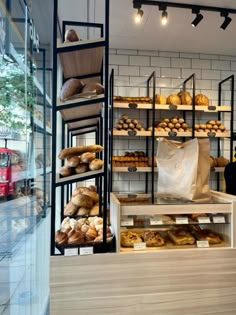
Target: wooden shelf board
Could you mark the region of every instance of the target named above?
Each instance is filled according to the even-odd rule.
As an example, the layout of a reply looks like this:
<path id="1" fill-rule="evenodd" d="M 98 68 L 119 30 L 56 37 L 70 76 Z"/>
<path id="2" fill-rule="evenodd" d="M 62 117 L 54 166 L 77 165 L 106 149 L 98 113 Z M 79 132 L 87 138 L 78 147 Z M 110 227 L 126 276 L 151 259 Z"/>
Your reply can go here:
<path id="1" fill-rule="evenodd" d="M 97 177 L 103 174 L 104 173 L 104 169 L 102 167 L 102 169 L 95 171 L 89 171 L 81 174 L 77 174 L 70 176 L 60 178 L 59 174 L 56 175 L 56 185 L 58 186 L 69 183 L 74 182 L 81 180 L 84 180 Z"/>
<path id="2" fill-rule="evenodd" d="M 119 130 L 113 129 L 113 136 L 129 136 L 128 133 L 128 131 L 124 130 Z M 149 131 L 138 131 L 136 135 L 137 136 L 151 136 L 151 132 Z"/>
<path id="3" fill-rule="evenodd" d="M 116 108 L 123 108 L 127 109 L 130 108 L 129 105 L 131 103 L 121 102 L 114 102 L 113 107 Z M 148 103 L 137 103 L 137 109 L 150 109 L 152 108 L 152 104 Z"/>
<path id="4" fill-rule="evenodd" d="M 218 112 L 223 111 L 230 112 L 231 110 L 231 106 L 229 105 L 222 105 L 220 106 L 215 106 L 215 109 L 213 110 L 208 109 L 208 106 L 195 106 L 195 111 L 212 112 Z M 192 105 L 177 105 L 176 104 L 177 108 L 173 110 L 184 110 L 189 111 L 193 110 L 193 109 Z M 164 105 L 162 104 L 155 104 L 155 109 L 172 110 L 174 109 L 171 109 L 169 104 Z"/>
<path id="5" fill-rule="evenodd" d="M 94 125 L 98 123 L 99 119 L 97 118 L 93 118 L 95 119 L 88 119 L 75 122 L 71 123 L 68 124 L 69 131 L 71 129 L 72 129 L 84 127 L 85 129 L 88 126 Z"/>
<path id="6" fill-rule="evenodd" d="M 102 109 L 102 103 L 97 103 L 85 105 L 80 105 L 79 102 L 77 107 L 76 107 L 60 110 L 59 110 L 64 120 L 66 121 L 71 119 L 87 117 L 91 116 L 98 115 L 101 113 Z"/>
<path id="7" fill-rule="evenodd" d="M 57 45 L 58 52 L 63 74 L 65 79 L 80 76 L 80 77 L 96 73 L 100 73 L 102 68 L 102 64 L 104 49 L 104 39 L 84 41 L 80 41 L 71 43 L 63 43 Z M 83 45 L 95 44 L 96 43 L 101 44 L 101 46 L 97 47 L 88 48 L 84 49 Z M 70 49 L 74 49 L 76 50 L 65 52 L 60 52 L 61 48 L 66 49 L 66 48 Z"/>
<path id="8" fill-rule="evenodd" d="M 131 173 L 146 172 L 151 172 L 151 167 L 137 167 L 137 171 L 133 172 L 130 172 L 128 169 L 128 167 L 114 167 L 112 168 L 113 172 L 127 172 Z M 157 172 L 157 168 L 154 168 L 154 171 Z"/>
<path id="9" fill-rule="evenodd" d="M 230 133 L 227 131 L 225 132 L 216 133 L 215 139 L 216 138 L 220 138 L 218 137 L 225 138 L 230 137 Z M 207 134 L 208 133 L 202 132 L 195 132 L 195 137 L 199 138 L 202 137 L 208 137 Z"/>

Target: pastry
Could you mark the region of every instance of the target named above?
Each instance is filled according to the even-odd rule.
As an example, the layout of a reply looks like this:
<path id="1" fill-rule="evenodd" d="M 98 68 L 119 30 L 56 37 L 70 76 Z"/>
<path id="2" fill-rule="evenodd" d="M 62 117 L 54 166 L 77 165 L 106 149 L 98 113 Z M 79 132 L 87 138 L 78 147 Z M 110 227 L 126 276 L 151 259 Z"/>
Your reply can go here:
<path id="1" fill-rule="evenodd" d="M 66 244 L 68 240 L 68 237 L 66 233 L 59 230 L 57 232 L 56 230 L 55 237 L 55 242 L 60 245 Z"/>
<path id="2" fill-rule="evenodd" d="M 83 81 L 79 80 L 79 79 L 72 78 L 68 80 L 63 84 L 61 91 L 60 96 L 61 101 L 64 101 L 70 98 L 76 94 L 79 94 L 81 91 L 84 85 Z"/>
<path id="3" fill-rule="evenodd" d="M 86 240 L 88 241 L 92 241 L 98 236 L 97 232 L 95 228 L 91 228 L 91 226 L 87 231 L 85 235 Z"/>
<path id="4" fill-rule="evenodd" d="M 71 156 L 73 157 L 68 157 L 67 160 L 67 166 L 71 168 L 72 167 L 76 167 L 78 166 L 80 162 L 80 158 L 77 156 Z"/>
<path id="5" fill-rule="evenodd" d="M 208 97 L 202 94 L 197 94 L 195 97 L 195 105 L 200 105 L 207 106 L 209 105 L 209 101 Z"/>
<path id="6" fill-rule="evenodd" d="M 71 230 L 68 234 L 68 244 L 80 244 L 84 242 L 84 236 L 83 232 L 76 230 Z"/>
<path id="7" fill-rule="evenodd" d="M 168 96 L 167 100 L 167 104 L 174 105 L 179 105 L 181 104 L 181 100 L 179 96 L 175 94 L 172 94 Z"/>
<path id="8" fill-rule="evenodd" d="M 75 169 L 75 173 L 77 174 L 81 174 L 87 172 L 88 170 L 88 164 L 86 163 L 80 163 Z"/>
<path id="9" fill-rule="evenodd" d="M 89 214 L 92 215 L 98 215 L 99 213 L 99 204 L 98 203 L 94 205 L 90 210 Z"/>
<path id="10" fill-rule="evenodd" d="M 73 197 L 79 194 L 83 194 L 88 196 L 92 198 L 95 203 L 97 203 L 99 199 L 99 196 L 97 192 L 91 190 L 90 188 L 86 187 L 77 187 L 72 193 L 72 197 Z"/>
<path id="11" fill-rule="evenodd" d="M 88 163 L 92 162 L 95 158 L 95 154 L 90 152 L 87 152 L 83 153 L 80 157 L 81 164 L 82 163 Z"/>
<path id="12" fill-rule="evenodd" d="M 101 159 L 94 159 L 89 165 L 89 169 L 92 171 L 98 170 L 102 168 L 104 163 L 103 162 Z"/>
<path id="13" fill-rule="evenodd" d="M 192 228 L 192 232 L 197 239 L 197 240 L 202 241 L 208 241 L 210 245 L 211 244 L 218 244 L 222 242 L 222 240 L 220 236 L 216 233 L 208 229 L 201 229 L 201 228 L 197 226 L 193 226 Z"/>
<path id="14" fill-rule="evenodd" d="M 145 243 L 146 241 L 146 246 L 149 247 L 154 247 L 163 246 L 165 243 L 165 241 L 157 231 L 144 231 L 143 235 L 142 233 L 142 237 L 144 241 Z"/>
<path id="15" fill-rule="evenodd" d="M 94 144 L 96 145 L 81 146 L 66 148 L 62 150 L 61 151 L 58 156 L 60 160 L 61 159 L 62 160 L 68 157 L 73 156 L 78 156 L 86 152 L 92 152 L 96 153 L 97 152 L 101 152 L 103 149 L 104 148 L 100 145 Z"/>
<path id="16" fill-rule="evenodd" d="M 84 224 L 81 226 L 81 230 L 84 234 L 85 233 L 89 230 L 90 226 L 88 224 Z"/>
<path id="17" fill-rule="evenodd" d="M 66 217 L 62 222 L 60 228 L 61 231 L 64 232 L 69 232 L 67 231 L 71 230 L 70 222 L 70 218 L 68 217 Z"/>
<path id="18" fill-rule="evenodd" d="M 77 212 L 76 215 L 80 216 L 89 214 L 90 209 L 85 207 L 80 207 Z"/>
<path id="19" fill-rule="evenodd" d="M 65 42 L 72 42 L 79 41 L 79 37 L 77 33 L 74 29 L 70 29 L 66 31 L 65 34 Z"/>
<path id="20" fill-rule="evenodd" d="M 135 243 L 139 243 L 142 242 L 142 238 L 136 233 L 129 231 L 123 231 L 125 232 L 121 232 L 120 238 L 121 244 L 121 246 L 126 247 L 133 247 Z"/>
<path id="21" fill-rule="evenodd" d="M 71 202 L 69 202 L 64 208 L 64 215 L 66 215 L 71 216 L 75 214 L 78 208 L 79 207 L 75 205 Z"/>
<path id="22" fill-rule="evenodd" d="M 195 243 L 195 239 L 191 234 L 191 233 L 183 229 L 179 228 L 175 229 L 173 229 L 168 231 L 168 234 L 171 240 L 177 245 L 185 245 L 189 244 L 191 245 Z"/>
<path id="23" fill-rule="evenodd" d="M 73 197 L 71 199 L 72 204 L 73 204 L 78 207 L 81 207 L 92 208 L 92 207 L 94 203 L 92 198 L 86 195 L 80 193 Z"/>

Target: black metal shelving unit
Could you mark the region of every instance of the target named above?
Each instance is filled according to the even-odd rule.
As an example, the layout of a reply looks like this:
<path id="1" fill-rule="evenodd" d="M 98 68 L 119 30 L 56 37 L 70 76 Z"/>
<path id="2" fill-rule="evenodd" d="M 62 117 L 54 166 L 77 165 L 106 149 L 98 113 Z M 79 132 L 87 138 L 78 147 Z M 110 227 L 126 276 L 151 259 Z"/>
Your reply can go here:
<path id="1" fill-rule="evenodd" d="M 162 105 L 153 103 L 147 110 L 147 126 L 154 126 L 157 115 L 156 112 L 167 111 L 178 111 L 182 113 L 184 119 L 190 121 L 192 130 L 188 132 L 156 132 L 153 127 L 149 135 L 146 135 L 146 152 L 149 152 L 149 139 L 151 142 L 151 156 L 152 162 L 151 171 L 151 194 L 152 204 L 154 201 L 154 165 L 155 137 L 167 137 L 173 140 L 179 140 L 184 141 L 188 138 L 198 138 L 209 137 L 213 141 L 217 141 L 217 151 L 219 157 L 222 150 L 221 143 L 224 139 L 228 139 L 230 142 L 229 149 L 230 153 L 230 161 L 232 161 L 233 155 L 233 148 L 234 134 L 233 130 L 234 112 L 234 74 L 219 82 L 218 89 L 218 106 L 208 105 L 210 106 L 196 106 L 195 102 L 196 88 L 196 77 L 194 73 L 183 81 L 182 90 L 186 91 L 190 89 L 192 92 L 192 97 L 193 101 L 191 105 Z M 204 113 L 208 113 L 217 115 L 217 120 L 222 120 L 223 113 L 230 113 L 230 128 L 226 134 L 218 134 L 215 132 L 201 133 L 197 133 L 194 128 L 197 117 L 200 112 Z M 114 70 L 112 70 L 110 77 L 110 93 L 111 97 L 110 102 L 111 106 L 110 107 L 110 144 L 109 148 L 110 156 L 109 162 L 110 166 L 109 187 L 111 192 L 113 189 L 113 176 L 112 157 L 114 133 L 113 125 L 114 121 L 114 103 L 113 99 L 114 81 Z M 156 80 L 155 73 L 152 74 L 147 81 L 147 95 L 150 96 L 154 101 L 155 97 L 155 92 Z M 224 84 L 230 84 L 230 105 L 222 105 L 223 91 L 222 91 Z M 215 169 L 217 180 L 217 190 L 220 191 L 220 170 Z M 136 104 L 132 105 L 133 106 L 121 107 L 125 109 L 132 108 L 139 108 L 143 110 L 146 108 L 140 107 Z M 149 193 L 148 184 L 148 177 L 150 172 L 146 172 L 146 187 L 145 192 Z M 128 132 L 124 132 L 119 136 L 129 136 Z M 150 83 L 153 79 L 153 84 L 150 90 Z M 187 117 L 188 113 L 192 115 Z M 115 135 L 119 135 L 119 133 L 115 133 Z"/>
<path id="2" fill-rule="evenodd" d="M 61 31 L 62 42 L 67 29 L 82 27 L 88 30 L 94 29 L 99 31 L 101 37 L 94 39 L 83 39 L 77 42 L 57 43 L 58 13 L 58 0 L 54 0 L 54 19 L 53 60 L 53 120 L 52 151 L 54 155 L 52 166 L 52 209 L 51 232 L 51 255 L 54 255 L 56 246 L 54 238 L 56 228 L 55 224 L 57 217 L 57 210 L 59 207 L 60 217 L 61 221 L 64 217 L 63 211 L 66 202 L 68 202 L 72 192 L 72 184 L 94 178 L 99 194 L 99 214 L 102 215 L 104 224 L 102 243 L 89 245 L 87 246 L 94 246 L 94 252 L 106 252 L 108 247 L 106 236 L 107 211 L 108 195 L 108 176 L 107 172 L 108 166 L 108 78 L 109 52 L 109 1 L 105 0 L 105 13 L 104 24 L 98 23 L 91 23 L 66 20 L 60 25 Z M 57 140 L 59 130 L 61 133 L 61 145 L 60 149 L 73 146 L 74 139 L 85 134 L 94 133 L 96 143 L 102 145 L 104 149 L 103 153 L 98 153 L 97 156 L 103 159 L 104 165 L 102 169 L 97 171 L 91 171 L 78 175 L 74 175 L 62 178 L 57 173 L 57 167 L 59 163 L 56 156 L 59 144 Z M 62 70 L 62 83 L 71 78 L 88 80 L 96 77 L 98 82 L 104 85 L 104 94 L 89 99 L 83 98 L 72 99 L 63 102 L 57 97 L 58 75 L 57 77 L 58 66 L 58 57 L 60 60 L 60 66 Z M 86 243 L 81 245 L 71 246 L 76 248 L 86 246 Z M 61 248 L 57 247 L 63 255 L 65 247 Z M 60 118 L 61 122 L 61 129 L 58 128 Z M 58 196 L 62 199 L 58 202 Z M 66 248 L 72 248 L 69 244 Z M 69 61 L 70 67 L 67 66 Z"/>

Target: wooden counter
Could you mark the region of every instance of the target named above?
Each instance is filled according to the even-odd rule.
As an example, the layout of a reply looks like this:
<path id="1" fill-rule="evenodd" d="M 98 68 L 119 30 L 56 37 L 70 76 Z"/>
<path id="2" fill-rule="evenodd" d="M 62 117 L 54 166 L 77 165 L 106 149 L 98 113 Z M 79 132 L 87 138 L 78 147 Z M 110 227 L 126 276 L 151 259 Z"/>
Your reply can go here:
<path id="1" fill-rule="evenodd" d="M 207 249 L 171 250 L 167 251 L 103 254 L 90 256 L 70 257 L 57 256 L 51 257 L 50 288 L 51 292 L 50 301 L 50 315 L 119 315 L 144 315 L 232 315 L 236 315 L 236 249 Z"/>

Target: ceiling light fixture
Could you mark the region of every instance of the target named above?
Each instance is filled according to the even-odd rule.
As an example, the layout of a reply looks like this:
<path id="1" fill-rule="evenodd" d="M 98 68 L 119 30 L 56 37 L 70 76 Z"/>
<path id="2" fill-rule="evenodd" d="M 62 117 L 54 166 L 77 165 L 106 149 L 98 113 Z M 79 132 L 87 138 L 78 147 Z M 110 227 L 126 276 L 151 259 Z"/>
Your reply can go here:
<path id="1" fill-rule="evenodd" d="M 134 19 L 136 24 L 137 24 L 141 23 L 143 14 L 144 14 L 143 10 L 139 8 L 136 14 L 135 13 L 135 18 Z"/>
<path id="2" fill-rule="evenodd" d="M 228 16 L 228 12 L 221 12 L 221 16 L 225 17 L 225 19 L 221 26 L 219 27 L 223 30 L 225 30 L 231 22 L 232 20 L 233 19 Z"/>
<path id="3" fill-rule="evenodd" d="M 161 19 L 161 23 L 162 25 L 166 25 L 168 22 L 168 14 L 166 10 L 165 9 L 162 13 Z"/>
<path id="4" fill-rule="evenodd" d="M 203 18 L 203 16 L 200 12 L 200 10 L 192 10 L 192 13 L 196 14 L 196 16 L 194 20 L 191 22 L 193 23 L 191 23 L 193 27 L 195 27 L 200 23 Z"/>

